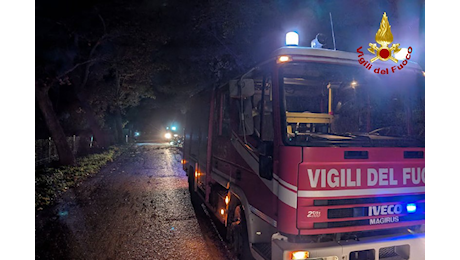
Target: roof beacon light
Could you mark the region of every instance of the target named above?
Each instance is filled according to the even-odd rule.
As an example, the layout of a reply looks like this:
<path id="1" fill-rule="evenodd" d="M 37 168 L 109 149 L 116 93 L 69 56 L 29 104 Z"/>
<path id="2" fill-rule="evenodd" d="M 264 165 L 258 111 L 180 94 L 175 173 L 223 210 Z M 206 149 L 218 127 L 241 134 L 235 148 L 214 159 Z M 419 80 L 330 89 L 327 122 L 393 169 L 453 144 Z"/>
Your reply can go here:
<path id="1" fill-rule="evenodd" d="M 299 44 L 299 35 L 295 32 L 288 32 L 286 35 L 286 45 L 291 46 L 298 46 Z"/>

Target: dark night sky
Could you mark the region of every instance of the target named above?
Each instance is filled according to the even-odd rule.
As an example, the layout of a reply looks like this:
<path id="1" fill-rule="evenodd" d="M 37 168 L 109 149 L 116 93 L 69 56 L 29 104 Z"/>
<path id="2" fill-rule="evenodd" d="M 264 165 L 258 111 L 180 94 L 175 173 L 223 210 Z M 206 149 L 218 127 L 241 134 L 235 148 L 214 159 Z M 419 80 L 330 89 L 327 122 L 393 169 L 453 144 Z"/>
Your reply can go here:
<path id="1" fill-rule="evenodd" d="M 101 47 L 102 51 L 110 52 L 112 48 L 123 46 L 125 52 L 132 50 L 143 52 L 155 64 L 168 68 L 157 73 L 150 71 L 143 75 L 149 81 L 157 99 L 153 101 L 142 101 L 139 106 L 129 107 L 124 110 L 124 119 L 134 125 L 135 129 L 152 129 L 152 125 L 164 125 L 178 114 L 188 96 L 197 88 L 214 84 L 216 80 L 209 71 L 227 61 L 227 68 L 220 68 L 223 80 L 233 77 L 266 58 L 269 53 L 284 44 L 284 36 L 287 31 L 294 30 L 300 33 L 300 45 L 307 47 L 318 32 L 323 33 L 327 37 L 326 41 L 327 47 L 332 48 L 332 42 L 329 13 L 333 16 L 335 34 L 337 49 L 354 52 L 358 46 L 365 46 L 374 40 L 383 12 L 387 12 L 395 39 L 403 46 L 412 46 L 416 51 L 411 58 L 424 66 L 424 1 L 341 1 L 337 0 L 325 1 L 283 1 L 277 0 L 227 1 L 189 1 L 181 0 L 159 1 L 129 1 L 125 0 L 73 1 L 39 0 L 36 5 L 37 21 L 36 30 L 38 66 L 46 66 L 48 62 L 58 63 L 60 72 L 72 65 L 50 57 L 50 49 L 67 44 L 63 42 L 72 40 L 70 36 L 67 40 L 62 35 L 63 27 L 68 30 L 69 35 L 76 31 L 82 36 L 93 37 L 102 31 L 98 15 L 104 18 L 106 30 L 119 36 L 124 34 L 134 38 L 131 43 L 112 43 L 119 45 Z M 72 112 L 64 112 L 72 108 L 62 106 L 62 100 L 67 100 L 70 105 L 73 99 L 65 95 L 65 90 L 57 92 L 50 91 L 54 103 L 61 101 L 56 108 L 61 118 L 73 118 Z M 41 122 L 40 113 L 37 113 L 37 135 L 47 134 L 46 128 Z M 78 132 L 73 125 L 65 126 L 67 132 Z M 64 54 L 69 56 L 78 55 L 69 47 Z M 137 47 L 146 44 L 156 47 L 141 49 Z"/>

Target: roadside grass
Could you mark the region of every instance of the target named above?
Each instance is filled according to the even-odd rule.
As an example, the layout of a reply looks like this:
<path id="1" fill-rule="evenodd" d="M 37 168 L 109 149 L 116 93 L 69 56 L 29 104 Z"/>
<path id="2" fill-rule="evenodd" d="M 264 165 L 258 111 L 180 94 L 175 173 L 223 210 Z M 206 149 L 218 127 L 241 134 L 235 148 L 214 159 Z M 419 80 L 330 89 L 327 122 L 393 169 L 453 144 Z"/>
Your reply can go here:
<path id="1" fill-rule="evenodd" d="M 53 167 L 36 169 L 35 180 L 35 206 L 36 210 L 42 210 L 44 206 L 52 205 L 58 196 L 70 188 L 77 186 L 85 179 L 99 172 L 102 167 L 108 163 L 111 162 L 123 152 L 127 147 L 112 146 L 102 153 L 88 155 L 88 156 L 77 158 L 77 166 L 66 166 L 54 168 Z"/>

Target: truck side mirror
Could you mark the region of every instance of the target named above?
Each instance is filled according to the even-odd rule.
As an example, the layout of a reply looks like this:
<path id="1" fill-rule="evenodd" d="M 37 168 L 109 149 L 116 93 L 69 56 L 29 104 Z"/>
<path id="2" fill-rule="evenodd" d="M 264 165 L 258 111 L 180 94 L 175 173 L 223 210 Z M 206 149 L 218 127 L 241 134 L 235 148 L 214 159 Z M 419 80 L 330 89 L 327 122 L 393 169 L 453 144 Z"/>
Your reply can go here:
<path id="1" fill-rule="evenodd" d="M 264 178 L 268 180 L 272 180 L 273 178 L 273 142 L 271 141 L 262 141 L 259 146 L 259 174 L 261 178 Z"/>

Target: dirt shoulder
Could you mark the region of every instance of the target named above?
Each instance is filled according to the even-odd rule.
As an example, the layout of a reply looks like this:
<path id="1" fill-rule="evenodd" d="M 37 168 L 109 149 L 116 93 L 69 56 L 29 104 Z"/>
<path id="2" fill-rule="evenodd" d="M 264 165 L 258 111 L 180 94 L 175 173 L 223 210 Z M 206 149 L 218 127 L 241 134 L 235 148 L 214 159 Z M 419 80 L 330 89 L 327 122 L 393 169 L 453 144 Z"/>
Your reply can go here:
<path id="1" fill-rule="evenodd" d="M 100 173 L 82 183 L 79 187 L 67 190 L 54 206 L 36 213 L 36 259 L 208 259 L 225 259 L 226 252 L 222 244 L 212 230 L 202 230 L 206 225 L 201 213 L 197 214 L 190 201 L 187 179 L 180 163 L 181 157 L 179 149 L 175 148 L 146 145 L 138 145 L 131 148 L 115 160 L 101 169 Z"/>

